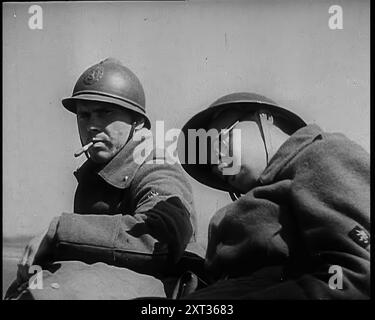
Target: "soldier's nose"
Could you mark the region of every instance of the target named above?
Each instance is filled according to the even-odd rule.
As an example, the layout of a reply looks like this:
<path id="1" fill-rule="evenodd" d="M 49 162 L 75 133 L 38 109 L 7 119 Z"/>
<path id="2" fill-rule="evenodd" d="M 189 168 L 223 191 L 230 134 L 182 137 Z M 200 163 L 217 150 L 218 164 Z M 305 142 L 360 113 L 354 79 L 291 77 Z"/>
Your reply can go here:
<path id="1" fill-rule="evenodd" d="M 94 125 L 90 125 L 87 129 L 88 132 L 91 137 L 93 137 L 97 135 L 97 134 L 101 132 L 100 128 L 98 126 Z"/>

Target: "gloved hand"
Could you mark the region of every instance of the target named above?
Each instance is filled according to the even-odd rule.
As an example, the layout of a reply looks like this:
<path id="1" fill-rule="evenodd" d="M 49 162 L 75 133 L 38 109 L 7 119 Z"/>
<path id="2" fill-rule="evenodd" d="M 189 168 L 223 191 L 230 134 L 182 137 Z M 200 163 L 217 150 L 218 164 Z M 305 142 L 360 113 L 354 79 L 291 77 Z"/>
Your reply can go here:
<path id="1" fill-rule="evenodd" d="M 283 229 L 279 221 L 280 208 L 267 200 L 244 196 L 216 212 L 210 221 L 208 233 L 208 243 L 206 255 L 205 266 L 208 272 L 216 279 L 220 277 L 246 275 L 250 274 L 261 267 L 281 263 L 289 256 L 289 250 L 288 246 L 281 235 Z"/>
<path id="2" fill-rule="evenodd" d="M 238 264 L 248 252 L 251 245 L 251 238 L 246 233 L 246 225 L 237 217 L 226 210 L 226 208 L 223 208 L 214 214 L 210 222 L 208 233 L 208 243 L 206 255 L 205 267 L 214 278 L 226 277 L 225 276 L 234 272 L 235 267 L 239 267 Z"/>
<path id="3" fill-rule="evenodd" d="M 54 238 L 57 226 L 58 221 L 55 217 L 52 221 L 48 229 L 44 231 L 40 234 L 32 239 L 29 243 L 25 248 L 24 253 L 20 260 L 18 264 L 17 277 L 17 281 L 20 283 L 27 281 L 33 274 L 29 274 L 29 270 L 32 265 L 38 265 L 42 264 L 51 257 L 55 248 L 55 243 Z"/>

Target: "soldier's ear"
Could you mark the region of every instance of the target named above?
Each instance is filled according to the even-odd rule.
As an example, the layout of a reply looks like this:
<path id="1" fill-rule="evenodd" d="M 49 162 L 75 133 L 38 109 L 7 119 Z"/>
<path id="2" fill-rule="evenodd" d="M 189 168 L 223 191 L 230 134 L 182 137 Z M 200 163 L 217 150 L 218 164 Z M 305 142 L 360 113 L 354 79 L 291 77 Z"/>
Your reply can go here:
<path id="1" fill-rule="evenodd" d="M 137 131 L 143 128 L 145 124 L 145 121 L 142 119 L 138 119 L 135 123 L 135 131 Z"/>

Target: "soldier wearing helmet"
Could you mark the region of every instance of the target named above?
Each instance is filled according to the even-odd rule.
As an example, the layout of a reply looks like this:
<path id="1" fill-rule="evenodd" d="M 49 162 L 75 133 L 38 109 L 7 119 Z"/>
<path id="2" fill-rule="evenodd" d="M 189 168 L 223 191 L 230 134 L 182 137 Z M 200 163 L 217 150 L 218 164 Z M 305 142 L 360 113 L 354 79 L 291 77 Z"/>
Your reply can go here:
<path id="1" fill-rule="evenodd" d="M 129 299 L 141 296 L 170 296 L 172 292 L 166 291 L 160 279 L 171 278 L 171 285 L 184 270 L 184 263 L 186 259 L 199 265 L 203 263 L 199 247 L 195 242 L 195 214 L 191 188 L 186 179 L 180 165 L 160 160 L 160 151 L 156 162 L 156 150 L 151 150 L 142 161 L 135 161 L 134 149 L 151 137 L 147 133 L 152 125 L 145 111 L 145 96 L 141 83 L 133 72 L 114 59 L 108 58 L 89 68 L 80 76 L 74 88 L 72 96 L 62 100 L 63 106 L 76 115 L 80 137 L 83 147 L 75 155 L 85 154 L 88 159 L 75 173 L 78 183 L 74 200 L 74 213 L 65 213 L 53 219 L 47 231 L 32 240 L 27 247 L 19 265 L 18 278 L 8 292 L 7 296 L 22 299 L 29 297 L 36 299 Z M 27 289 L 28 272 L 31 265 L 43 266 L 43 290 Z"/>
<path id="2" fill-rule="evenodd" d="M 214 214 L 210 222 L 205 265 L 214 283 L 187 296 L 188 299 L 368 299 L 370 290 L 370 177 L 369 154 L 358 145 L 341 134 L 324 132 L 315 124 L 306 124 L 300 117 L 265 97 L 254 93 L 233 93 L 220 98 L 205 110 L 192 117 L 183 128 L 181 137 L 187 137 L 190 129 L 217 129 L 217 135 L 204 147 L 198 147 L 195 161 L 182 161 L 184 170 L 198 181 L 212 188 L 229 192 L 234 201 Z M 207 163 L 199 163 L 200 151 L 209 154 L 213 151 L 215 157 L 211 157 Z M 235 163 L 240 164 L 236 171 L 225 171 Z M 235 139 L 235 130 L 240 133 L 240 139 Z M 186 150 L 180 149 L 179 154 L 185 154 Z M 187 141 L 186 146 L 193 141 Z"/>

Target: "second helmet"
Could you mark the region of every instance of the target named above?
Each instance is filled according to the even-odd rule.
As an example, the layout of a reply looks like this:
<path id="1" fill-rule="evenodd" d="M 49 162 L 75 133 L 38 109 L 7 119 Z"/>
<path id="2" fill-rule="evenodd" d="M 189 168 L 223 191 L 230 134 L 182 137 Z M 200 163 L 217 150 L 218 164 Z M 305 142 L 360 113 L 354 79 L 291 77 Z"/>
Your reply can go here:
<path id="1" fill-rule="evenodd" d="M 190 159 L 188 154 L 189 150 L 189 142 L 194 146 L 196 141 L 188 141 L 189 134 L 189 130 L 209 129 L 208 127 L 214 115 L 225 110 L 229 110 L 237 108 L 243 109 L 246 112 L 252 112 L 260 110 L 265 110 L 269 112 L 273 115 L 279 126 L 282 126 L 285 131 L 290 135 L 307 124 L 298 115 L 280 106 L 269 98 L 255 93 L 245 92 L 237 92 L 223 96 L 215 101 L 206 109 L 196 114 L 183 126 L 181 134 L 179 138 L 178 151 L 181 164 L 185 171 L 192 177 L 201 183 L 213 188 L 224 191 L 235 192 L 229 184 L 214 174 L 210 164 L 200 163 L 200 153 L 203 152 L 210 154 L 210 150 L 201 150 L 200 146 L 196 144 L 195 152 L 191 163 L 189 163 Z M 208 149 L 209 144 L 205 145 Z"/>

